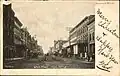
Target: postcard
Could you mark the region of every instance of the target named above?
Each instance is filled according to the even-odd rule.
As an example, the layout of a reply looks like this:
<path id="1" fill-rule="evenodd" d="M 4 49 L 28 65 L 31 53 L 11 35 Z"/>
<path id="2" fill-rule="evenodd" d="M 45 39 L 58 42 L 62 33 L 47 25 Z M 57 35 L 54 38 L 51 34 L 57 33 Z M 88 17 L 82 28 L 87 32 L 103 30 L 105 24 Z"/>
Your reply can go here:
<path id="1" fill-rule="evenodd" d="M 119 68 L 120 68 L 120 51 L 119 47 L 120 47 L 119 41 L 120 43 L 119 18 L 119 1 L 115 0 L 105 0 L 107 1 L 95 0 L 91 1 L 85 0 L 86 1 L 78 0 L 57 0 L 59 1 L 53 0 L 23 0 L 19 1 L 11 0 L 1 1 L 0 12 L 1 12 L 0 19 L 1 17 L 0 32 L 0 52 L 1 56 L 0 63 L 1 63 L 0 68 L 0 74 L 4 76 L 5 75 L 31 75 L 35 75 L 43 76 L 41 75 L 56 76 L 85 76 L 119 76 L 120 72 Z"/>

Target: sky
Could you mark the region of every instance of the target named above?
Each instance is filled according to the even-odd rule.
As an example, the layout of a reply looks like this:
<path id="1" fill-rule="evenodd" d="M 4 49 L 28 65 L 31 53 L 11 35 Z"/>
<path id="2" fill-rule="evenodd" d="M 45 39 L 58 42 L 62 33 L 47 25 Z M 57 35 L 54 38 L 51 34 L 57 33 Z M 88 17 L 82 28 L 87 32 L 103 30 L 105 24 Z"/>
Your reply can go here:
<path id="1" fill-rule="evenodd" d="M 36 35 L 36 39 L 38 40 L 38 44 L 42 46 L 44 53 L 47 53 L 49 49 L 49 47 L 53 46 L 54 42 L 54 40 L 62 39 L 65 40 L 68 38 L 68 31 L 67 27 L 75 27 L 84 17 L 89 15 L 94 14 L 94 10 L 95 3 L 91 1 L 92 2 L 88 2 L 87 1 L 83 2 L 14 2 L 12 3 L 12 7 L 15 12 L 15 17 L 16 15 L 21 22 L 22 22 L 23 26 L 23 27 L 27 27 L 28 30 L 32 36 Z"/>

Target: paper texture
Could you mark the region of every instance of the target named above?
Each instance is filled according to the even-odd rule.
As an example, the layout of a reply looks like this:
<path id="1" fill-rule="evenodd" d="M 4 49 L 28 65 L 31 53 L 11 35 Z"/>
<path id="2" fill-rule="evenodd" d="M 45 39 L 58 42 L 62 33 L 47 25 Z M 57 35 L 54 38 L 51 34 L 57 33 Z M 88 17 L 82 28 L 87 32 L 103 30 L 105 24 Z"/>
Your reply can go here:
<path id="1" fill-rule="evenodd" d="M 96 59 L 97 59 L 96 61 L 97 71 L 99 67 L 100 70 L 100 67 L 104 67 L 105 68 L 101 68 L 103 69 L 107 68 L 106 70 L 108 73 L 101 71 L 98 73 L 102 74 L 103 72 L 103 75 L 111 75 L 113 74 L 117 76 L 119 75 L 119 69 L 116 67 L 119 67 L 119 16 L 117 8 L 118 10 L 118 5 L 115 1 L 114 3 L 112 2 L 100 2 L 102 3 L 98 3 L 96 7 L 96 27 L 95 27 L 97 31 L 96 32 Z M 116 35 L 115 36 L 113 32 L 112 34 L 112 30 L 115 30 Z M 113 10 L 109 9 L 112 7 L 115 9 Z M 107 48 L 105 48 L 106 45 L 110 46 Z M 104 21 L 106 22 L 104 25 Z M 115 61 L 115 66 L 114 64 Z M 114 62 L 111 62 L 112 61 Z M 105 67 L 104 66 L 105 64 Z"/>
<path id="2" fill-rule="evenodd" d="M 119 50 L 120 44 L 119 45 L 120 40 L 119 29 L 120 29 L 119 24 L 119 3 L 117 0 L 115 1 L 97 1 L 99 0 L 91 1 L 85 1 L 77 0 L 73 1 L 66 0 L 62 1 L 62 0 L 58 2 L 54 0 L 46 1 L 24 1 L 16 1 L 12 0 L 12 2 L 8 2 L 1 1 L 0 11 L 1 13 L 0 17 L 1 21 L 0 28 L 0 59 L 1 64 L 0 67 L 0 74 L 3 75 L 53 75 L 57 76 L 61 75 L 86 76 L 119 76 L 120 74 L 120 62 L 119 64 L 120 58 L 120 48 Z M 22 29 L 22 31 L 19 35 L 19 30 L 14 27 L 13 28 L 13 41 L 14 45 L 8 42 L 10 41 L 10 37 L 8 41 L 7 42 L 7 38 L 5 38 L 7 34 L 5 36 L 4 30 L 6 30 L 4 26 L 10 25 L 11 28 L 12 24 L 8 24 L 11 22 L 5 23 L 3 19 L 7 19 L 11 18 L 12 14 L 8 15 L 6 14 L 5 13 L 3 17 L 3 9 L 5 9 L 6 5 L 9 5 L 10 3 L 13 5 L 11 7 L 16 16 L 13 19 L 13 23 L 14 25 L 18 25 L 18 29 L 20 24 L 20 30 Z M 28 38 L 24 33 L 22 28 L 27 28 L 29 34 Z M 9 45 L 8 49 L 13 49 L 12 51 L 17 50 L 14 52 L 8 52 L 6 53 L 5 47 L 7 46 Z M 15 38 L 17 32 L 18 36 L 22 35 L 21 38 L 22 42 L 19 41 L 19 39 Z M 39 49 L 39 53 L 38 57 L 34 57 L 36 56 L 36 51 L 38 55 L 38 51 Z M 32 41 L 37 44 L 33 45 L 32 46 Z M 25 45 L 21 45 L 24 43 L 25 41 Z M 33 47 L 36 45 L 37 48 Z M 28 39 L 31 38 L 31 41 Z M 28 49 L 31 48 L 30 50 Z M 42 49 L 42 54 L 41 52 Z"/>

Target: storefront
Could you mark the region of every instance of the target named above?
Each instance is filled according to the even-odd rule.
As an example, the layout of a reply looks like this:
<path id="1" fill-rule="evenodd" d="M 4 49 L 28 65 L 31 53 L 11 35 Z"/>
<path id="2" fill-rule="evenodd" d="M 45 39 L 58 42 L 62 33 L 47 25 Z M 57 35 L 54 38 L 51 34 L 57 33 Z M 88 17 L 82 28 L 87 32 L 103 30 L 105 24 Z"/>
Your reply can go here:
<path id="1" fill-rule="evenodd" d="M 11 45 L 7 45 L 3 48 L 4 50 L 3 54 L 4 58 L 14 58 L 15 51 L 15 47 Z"/>
<path id="2" fill-rule="evenodd" d="M 71 52 L 70 47 L 69 41 L 67 41 L 67 42 L 63 44 L 62 49 L 62 56 L 65 57 L 69 57 Z"/>
<path id="3" fill-rule="evenodd" d="M 81 40 L 83 41 L 78 41 L 78 53 L 80 58 L 82 59 L 86 59 L 87 57 L 88 45 L 87 41 L 83 40 L 85 41 Z"/>
<path id="4" fill-rule="evenodd" d="M 95 60 L 95 43 L 91 44 L 90 45 L 90 60 Z"/>

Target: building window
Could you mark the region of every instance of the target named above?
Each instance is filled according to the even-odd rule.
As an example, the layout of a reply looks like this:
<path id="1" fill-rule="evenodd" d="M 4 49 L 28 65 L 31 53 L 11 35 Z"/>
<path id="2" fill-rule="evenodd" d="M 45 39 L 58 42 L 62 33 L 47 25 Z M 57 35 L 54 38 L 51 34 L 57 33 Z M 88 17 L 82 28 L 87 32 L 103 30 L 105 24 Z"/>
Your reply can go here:
<path id="1" fill-rule="evenodd" d="M 80 35 L 81 33 L 81 28 L 80 30 Z"/>
<path id="2" fill-rule="evenodd" d="M 84 26 L 83 28 L 83 34 L 84 32 Z"/>
<path id="3" fill-rule="evenodd" d="M 91 41 L 91 33 L 89 36 L 89 40 Z"/>
<path id="4" fill-rule="evenodd" d="M 84 34 L 83 36 L 83 41 L 84 39 Z"/>
<path id="5" fill-rule="evenodd" d="M 93 39 L 94 41 L 94 32 L 92 33 Z"/>

